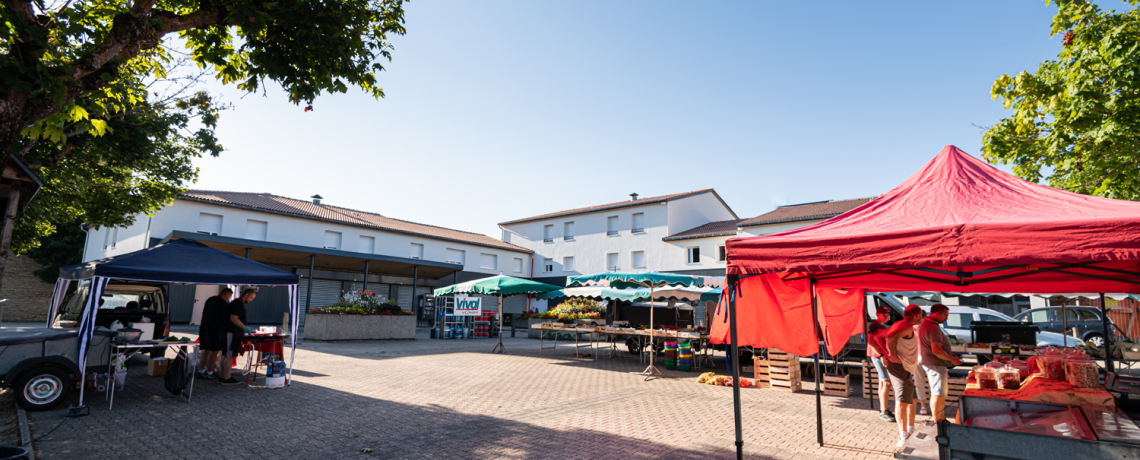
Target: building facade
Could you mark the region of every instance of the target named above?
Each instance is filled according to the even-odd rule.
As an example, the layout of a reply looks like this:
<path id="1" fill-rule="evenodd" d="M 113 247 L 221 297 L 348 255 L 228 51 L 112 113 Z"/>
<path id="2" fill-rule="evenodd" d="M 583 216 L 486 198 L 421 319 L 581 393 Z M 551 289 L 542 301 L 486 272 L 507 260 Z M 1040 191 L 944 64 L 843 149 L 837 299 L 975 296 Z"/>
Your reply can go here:
<path id="1" fill-rule="evenodd" d="M 138 215 L 133 226 L 110 228 L 89 228 L 82 260 L 88 261 L 134 252 L 171 239 L 193 238 L 211 246 L 300 275 L 302 311 L 336 301 L 346 291 L 365 289 L 367 268 L 367 289 L 394 300 L 404 309 L 413 309 L 421 296 L 447 284 L 502 274 L 529 278 L 532 251 L 485 235 L 393 219 L 377 214 L 322 204 L 318 195 L 310 202 L 267 194 L 191 190 L 152 216 Z M 218 286 L 170 286 L 172 321 L 198 323 L 205 299 L 219 291 Z M 288 305 L 283 289 L 266 289 L 250 307 L 251 323 L 279 324 Z M 505 304 L 509 311 L 523 311 L 526 301 Z"/>

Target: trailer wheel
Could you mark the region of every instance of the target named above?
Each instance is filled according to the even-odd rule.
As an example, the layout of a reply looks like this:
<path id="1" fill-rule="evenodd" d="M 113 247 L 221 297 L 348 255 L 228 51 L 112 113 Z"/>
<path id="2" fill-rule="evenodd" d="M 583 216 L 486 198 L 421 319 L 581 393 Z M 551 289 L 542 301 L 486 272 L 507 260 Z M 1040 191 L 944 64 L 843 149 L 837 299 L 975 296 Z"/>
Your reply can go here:
<path id="1" fill-rule="evenodd" d="M 74 385 L 73 380 L 66 371 L 55 367 L 47 366 L 32 368 L 26 372 L 17 379 L 13 388 L 16 392 L 16 402 L 27 411 L 42 411 L 52 409 L 68 397 Z"/>
<path id="2" fill-rule="evenodd" d="M 626 342 L 627 349 L 629 353 L 636 356 L 640 354 L 641 350 L 641 345 L 639 340 L 635 337 L 629 337 Z"/>

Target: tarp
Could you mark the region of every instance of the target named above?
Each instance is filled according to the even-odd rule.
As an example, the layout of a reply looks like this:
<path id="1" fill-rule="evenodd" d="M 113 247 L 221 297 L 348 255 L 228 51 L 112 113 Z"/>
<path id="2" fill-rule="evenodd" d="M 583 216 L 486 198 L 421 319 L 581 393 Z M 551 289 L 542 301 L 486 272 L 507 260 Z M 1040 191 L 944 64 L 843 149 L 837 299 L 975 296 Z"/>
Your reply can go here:
<path id="1" fill-rule="evenodd" d="M 178 239 L 149 248 L 113 257 L 62 267 L 58 278 L 65 280 L 86 280 L 97 276 L 116 279 L 150 281 L 168 284 L 198 284 L 275 286 L 297 284 L 300 276 L 209 247 L 192 239 Z"/>
<path id="2" fill-rule="evenodd" d="M 937 156 L 899 186 L 864 205 L 824 222 L 771 235 L 727 240 L 727 274 L 794 273 L 817 275 L 818 283 L 842 287 L 857 286 L 876 291 L 1022 292 L 1031 293 L 1115 292 L 1140 294 L 1140 285 L 1095 278 L 1116 269 L 1135 274 L 1140 267 L 1140 203 L 1082 195 L 1049 188 L 1009 175 L 951 146 L 944 147 Z M 973 273 L 1012 265 L 1025 267 L 990 272 L 992 277 L 1035 271 L 1032 275 L 955 285 L 958 277 L 924 269 Z M 829 279 L 821 275 L 870 269 L 861 276 Z M 1077 267 L 1063 267 L 1058 264 L 1083 264 Z M 1097 262 L 1095 270 L 1086 266 Z"/>
<path id="3" fill-rule="evenodd" d="M 566 287 L 587 286 L 598 286 L 622 289 L 630 288 L 676 286 L 692 286 L 701 287 L 705 285 L 703 277 L 668 273 L 646 272 L 606 272 L 596 274 L 571 276 L 566 279 Z M 710 278 L 710 284 L 714 280 Z"/>
<path id="4" fill-rule="evenodd" d="M 81 374 L 85 375 L 87 346 L 94 333 L 98 302 L 111 281 L 142 281 L 169 284 L 241 285 L 246 286 L 285 286 L 289 289 L 291 352 L 288 381 L 291 382 L 292 366 L 297 338 L 299 313 L 298 276 L 212 248 L 191 239 L 178 239 L 136 252 L 61 268 L 55 290 L 57 294 L 66 291 L 68 283 L 77 280 L 91 280 L 91 286 L 79 324 L 79 338 L 78 363 Z M 63 296 L 54 294 L 49 310 L 49 328 Z M 81 386 L 79 402 L 81 406 L 84 399 L 84 386 Z"/>
<path id="5" fill-rule="evenodd" d="M 444 296 L 456 294 L 476 294 L 510 296 L 522 294 L 534 294 L 553 291 L 561 289 L 557 286 L 512 276 L 497 275 L 492 277 L 469 281 L 436 289 L 433 293 L 436 296 Z"/>
<path id="6" fill-rule="evenodd" d="M 852 211 L 816 224 L 771 235 L 731 239 L 727 241 L 728 274 L 762 274 L 741 279 L 737 298 L 740 345 L 775 347 L 805 356 L 819 350 L 813 339 L 807 277 L 815 278 L 818 293 L 829 289 L 860 289 L 876 292 L 909 291 L 1059 293 L 1088 292 L 1140 293 L 1140 203 L 1080 195 L 1034 184 L 1003 172 L 948 145 L 932 160 L 895 189 Z M 861 322 L 862 310 L 851 296 L 848 303 L 820 302 L 819 323 L 842 324 L 827 341 L 838 343 L 841 331 Z M 728 330 L 726 296 L 722 298 L 710 330 L 714 343 L 727 343 Z"/>

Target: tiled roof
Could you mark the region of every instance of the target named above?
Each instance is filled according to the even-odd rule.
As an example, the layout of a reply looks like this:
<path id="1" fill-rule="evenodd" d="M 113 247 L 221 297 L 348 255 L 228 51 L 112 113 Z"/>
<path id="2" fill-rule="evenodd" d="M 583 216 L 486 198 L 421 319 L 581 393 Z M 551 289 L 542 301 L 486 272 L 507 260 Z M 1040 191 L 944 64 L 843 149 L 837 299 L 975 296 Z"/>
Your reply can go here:
<path id="1" fill-rule="evenodd" d="M 738 225 L 743 219 L 712 222 L 666 237 L 662 241 L 669 241 L 731 235 L 736 235 L 737 231 Z"/>
<path id="2" fill-rule="evenodd" d="M 324 204 L 316 205 L 309 201 L 300 200 L 264 193 L 253 193 L 220 191 L 188 190 L 183 195 L 182 200 L 211 203 L 278 213 L 304 218 L 327 221 L 388 231 L 409 234 L 482 246 L 529 253 L 533 251 L 495 239 L 486 235 L 415 223 L 387 217 L 378 214 L 353 210 Z"/>
<path id="3" fill-rule="evenodd" d="M 498 225 L 508 225 L 561 217 L 615 209 L 659 203 L 701 194 L 706 193 L 712 193 L 735 217 L 735 212 L 729 207 L 714 189 L 711 188 L 694 191 L 653 197 L 641 198 L 636 201 L 632 200 L 580 208 L 573 209 L 503 222 Z"/>
<path id="4" fill-rule="evenodd" d="M 865 198 L 800 204 L 782 206 L 772 211 L 750 219 L 744 220 L 739 223 L 740 227 L 780 223 L 831 218 L 856 208 L 871 201 L 875 197 Z"/>

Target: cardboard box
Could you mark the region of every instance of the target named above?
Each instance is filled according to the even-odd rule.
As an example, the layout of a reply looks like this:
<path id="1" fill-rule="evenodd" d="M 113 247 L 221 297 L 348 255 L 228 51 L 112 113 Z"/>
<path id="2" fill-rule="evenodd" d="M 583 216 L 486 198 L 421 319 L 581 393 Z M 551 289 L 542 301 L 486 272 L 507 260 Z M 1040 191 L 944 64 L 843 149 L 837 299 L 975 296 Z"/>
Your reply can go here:
<path id="1" fill-rule="evenodd" d="M 147 374 L 151 376 L 164 376 L 170 364 L 170 359 L 163 357 L 158 358 L 151 358 L 148 363 L 148 367 Z"/>

